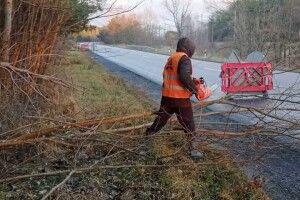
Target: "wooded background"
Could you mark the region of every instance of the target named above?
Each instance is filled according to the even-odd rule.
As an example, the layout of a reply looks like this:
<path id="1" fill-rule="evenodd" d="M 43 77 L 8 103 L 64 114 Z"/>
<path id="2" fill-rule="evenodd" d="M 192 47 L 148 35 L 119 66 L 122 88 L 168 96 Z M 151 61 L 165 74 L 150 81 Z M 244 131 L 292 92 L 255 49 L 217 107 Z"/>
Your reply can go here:
<path id="1" fill-rule="evenodd" d="M 291 68 L 298 68 L 300 61 L 300 15 L 300 2 L 296 0 L 236 0 L 230 3 L 224 9 L 214 6 L 214 12 L 211 16 L 208 21 L 203 20 L 202 13 L 192 13 L 191 8 L 191 1 L 165 0 L 162 5 L 170 17 L 167 21 L 173 24 L 174 28 L 162 25 L 158 21 L 155 12 L 151 9 L 146 10 L 144 14 L 129 14 L 112 18 L 107 26 L 101 28 L 101 32 L 97 35 L 99 40 L 108 44 L 118 44 L 122 43 L 126 44 L 143 45 L 157 48 L 161 48 L 166 46 L 174 48 L 179 37 L 186 36 L 196 41 L 198 54 L 203 56 L 205 52 L 213 56 L 226 58 L 232 50 L 237 50 L 244 59 L 252 51 L 262 51 L 267 55 L 269 60 L 282 67 Z M 96 39 L 95 35 L 86 35 L 83 37 L 79 36 L 80 41 L 87 41 L 92 38 Z"/>
<path id="2" fill-rule="evenodd" d="M 54 68 L 59 61 L 63 59 L 67 38 L 70 33 L 78 32 L 86 28 L 90 14 L 101 9 L 101 1 L 93 1 L 93 2 L 77 0 L 6 0 L 0 2 L 0 63 L 0 99 L 1 103 L 0 108 L 0 129 L 5 124 L 9 126 L 16 126 L 16 122 L 20 121 L 25 114 L 40 112 L 43 104 L 50 102 L 53 95 L 51 83 L 57 83 L 62 84 L 62 82 L 51 76 L 51 67 Z"/>

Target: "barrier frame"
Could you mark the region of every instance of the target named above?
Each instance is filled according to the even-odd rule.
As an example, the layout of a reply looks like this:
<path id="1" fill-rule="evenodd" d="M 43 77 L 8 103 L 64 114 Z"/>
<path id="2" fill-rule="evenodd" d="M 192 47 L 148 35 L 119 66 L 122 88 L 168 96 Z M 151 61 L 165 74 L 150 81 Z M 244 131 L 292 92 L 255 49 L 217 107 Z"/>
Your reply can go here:
<path id="1" fill-rule="evenodd" d="M 221 69 L 222 69 L 221 74 L 222 83 L 221 90 L 226 93 L 230 93 L 253 92 L 265 92 L 273 89 L 272 70 L 272 64 L 269 62 L 250 62 L 246 63 L 226 63 L 222 64 Z"/>

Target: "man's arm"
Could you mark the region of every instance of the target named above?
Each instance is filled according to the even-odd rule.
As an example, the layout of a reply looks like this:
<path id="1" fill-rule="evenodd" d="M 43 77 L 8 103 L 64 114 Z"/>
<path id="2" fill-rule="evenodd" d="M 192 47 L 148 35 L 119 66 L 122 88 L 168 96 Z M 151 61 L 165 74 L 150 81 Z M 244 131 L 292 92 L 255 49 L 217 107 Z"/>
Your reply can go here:
<path id="1" fill-rule="evenodd" d="M 183 56 L 180 61 L 179 63 L 178 72 L 180 81 L 182 82 L 185 88 L 186 88 L 194 94 L 197 94 L 197 90 L 195 85 L 191 77 L 192 73 L 192 68 L 191 59 L 186 56 Z"/>

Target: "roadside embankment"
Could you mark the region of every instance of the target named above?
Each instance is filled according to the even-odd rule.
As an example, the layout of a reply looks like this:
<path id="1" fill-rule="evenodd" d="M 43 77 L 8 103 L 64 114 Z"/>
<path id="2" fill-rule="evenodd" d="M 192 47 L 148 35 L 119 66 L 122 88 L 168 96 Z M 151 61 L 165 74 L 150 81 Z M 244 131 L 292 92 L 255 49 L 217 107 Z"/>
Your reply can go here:
<path id="1" fill-rule="evenodd" d="M 161 133 L 151 137 L 144 137 L 144 130 L 153 119 L 151 115 L 153 108 L 152 102 L 146 98 L 143 93 L 128 85 L 121 79 L 111 74 L 101 66 L 96 64 L 84 53 L 73 51 L 68 54 L 66 62 L 62 65 L 57 75 L 73 82 L 75 89 L 58 89 L 56 104 L 63 103 L 65 107 L 57 118 L 51 119 L 42 118 L 38 120 L 45 120 L 45 127 L 32 131 L 24 128 L 0 141 L 1 150 L 0 155 L 3 159 L 0 163 L 0 199 L 40 199 L 47 196 L 56 199 L 220 199 L 267 199 L 262 190 L 259 182 L 250 182 L 240 171 L 229 154 L 225 152 L 210 149 L 208 144 L 204 143 L 198 146 L 207 155 L 204 160 L 196 161 L 190 158 L 188 152 L 188 143 L 183 132 L 174 128 L 179 125 L 173 121 Z M 13 144 L 8 148 L 4 148 L 7 141 Z"/>

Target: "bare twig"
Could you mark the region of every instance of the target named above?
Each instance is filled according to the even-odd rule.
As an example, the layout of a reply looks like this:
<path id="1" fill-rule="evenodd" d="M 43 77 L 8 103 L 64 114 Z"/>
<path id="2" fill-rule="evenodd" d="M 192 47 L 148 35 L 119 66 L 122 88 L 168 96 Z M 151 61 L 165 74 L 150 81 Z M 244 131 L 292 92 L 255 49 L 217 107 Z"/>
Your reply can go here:
<path id="1" fill-rule="evenodd" d="M 71 171 L 65 179 L 60 183 L 51 189 L 41 200 L 46 200 L 49 196 L 50 198 L 51 194 L 57 190 L 65 184 L 71 177 L 75 172 L 75 170 L 74 170 L 72 171 Z"/>

